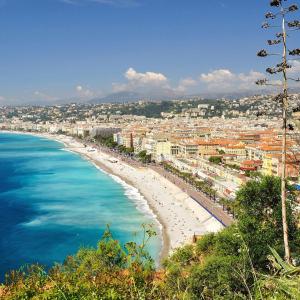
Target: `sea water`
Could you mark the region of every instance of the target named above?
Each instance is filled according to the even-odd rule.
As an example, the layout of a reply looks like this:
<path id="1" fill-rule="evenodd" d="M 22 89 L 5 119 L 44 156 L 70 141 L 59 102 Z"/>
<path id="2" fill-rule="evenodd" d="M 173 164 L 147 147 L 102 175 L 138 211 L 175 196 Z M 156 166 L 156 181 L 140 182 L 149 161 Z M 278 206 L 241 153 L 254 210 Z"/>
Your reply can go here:
<path id="1" fill-rule="evenodd" d="M 0 133 L 0 282 L 9 270 L 16 269 L 26 264 L 38 263 L 48 267 L 57 262 L 62 262 L 67 255 L 75 254 L 78 249 L 83 246 L 96 247 L 98 241 L 101 237 L 108 223 L 114 238 L 118 240 L 123 244 L 133 240 L 137 242 L 142 241 L 141 224 L 154 224 L 155 230 L 159 233 L 159 226 L 145 200 L 134 187 L 128 185 L 117 177 L 107 174 L 79 155 L 65 150 L 63 144 L 55 141 L 30 135 L 6 133 Z M 157 261 L 161 248 L 161 240 L 158 236 L 149 243 L 149 251 Z"/>

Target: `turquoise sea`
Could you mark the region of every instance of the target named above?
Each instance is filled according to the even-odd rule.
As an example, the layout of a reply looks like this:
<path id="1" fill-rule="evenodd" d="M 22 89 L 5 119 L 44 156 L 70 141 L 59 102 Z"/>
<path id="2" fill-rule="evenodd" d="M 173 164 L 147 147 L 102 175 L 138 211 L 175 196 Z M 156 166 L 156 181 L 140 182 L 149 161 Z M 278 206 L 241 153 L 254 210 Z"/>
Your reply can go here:
<path id="1" fill-rule="evenodd" d="M 38 263 L 49 266 L 56 262 L 62 262 L 67 255 L 74 254 L 80 246 L 96 246 L 107 224 L 110 224 L 113 235 L 122 243 L 134 240 L 138 242 L 141 238 L 141 223 L 154 223 L 159 233 L 158 224 L 150 211 L 144 199 L 135 188 L 128 185 L 119 179 L 100 170 L 79 155 L 65 150 L 63 145 L 55 141 L 29 135 L 0 133 L 0 281 L 4 279 L 4 274 L 12 269 L 16 269 L 25 264 L 32 263 Z M 157 260 L 161 249 L 161 238 L 154 238 L 149 247 L 150 252 Z"/>

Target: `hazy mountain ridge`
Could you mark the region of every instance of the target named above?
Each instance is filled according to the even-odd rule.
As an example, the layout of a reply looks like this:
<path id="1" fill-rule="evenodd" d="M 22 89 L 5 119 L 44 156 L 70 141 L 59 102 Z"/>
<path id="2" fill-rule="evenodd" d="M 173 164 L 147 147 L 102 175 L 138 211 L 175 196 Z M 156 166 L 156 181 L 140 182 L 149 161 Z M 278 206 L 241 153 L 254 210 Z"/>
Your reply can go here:
<path id="1" fill-rule="evenodd" d="M 224 98 L 229 99 L 237 99 L 259 95 L 267 95 L 274 94 L 268 90 L 263 90 L 258 91 L 249 91 L 239 92 L 241 91 L 233 92 L 208 92 L 186 95 L 179 94 L 169 95 L 165 95 L 155 94 L 157 95 L 135 92 L 124 92 L 112 93 L 103 97 L 86 98 L 78 97 L 72 97 L 64 99 L 50 100 L 39 100 L 17 101 L 12 102 L 8 101 L 2 101 L 1 104 L 3 105 L 18 106 L 24 105 L 25 106 L 40 106 L 63 105 L 73 103 L 91 104 L 114 103 L 121 103 L 143 101 L 161 101 L 193 99 L 193 98 L 218 99 Z M 293 88 L 288 89 L 290 93 L 300 93 L 300 88 Z"/>

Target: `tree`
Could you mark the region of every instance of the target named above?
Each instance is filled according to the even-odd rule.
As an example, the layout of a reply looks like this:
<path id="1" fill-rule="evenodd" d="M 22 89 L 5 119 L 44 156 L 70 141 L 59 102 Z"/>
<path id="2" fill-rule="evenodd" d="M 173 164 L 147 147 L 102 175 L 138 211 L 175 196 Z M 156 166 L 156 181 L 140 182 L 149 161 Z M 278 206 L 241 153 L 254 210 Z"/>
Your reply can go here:
<path id="1" fill-rule="evenodd" d="M 118 145 L 114 140 L 112 135 L 108 136 L 104 136 L 98 135 L 100 136 L 95 136 L 95 141 L 99 142 L 100 144 L 105 146 L 109 148 L 116 148 Z"/>
<path id="2" fill-rule="evenodd" d="M 281 196 L 281 179 L 278 177 L 267 176 L 257 180 L 248 181 L 237 193 L 236 204 L 238 223 L 237 225 L 245 242 L 250 250 L 250 255 L 256 267 L 263 269 L 267 269 L 267 257 L 270 251 L 268 246 L 272 246 L 279 254 L 284 254 L 283 239 L 282 215 Z M 291 186 L 287 186 L 288 196 L 286 200 L 287 224 L 290 235 L 290 245 L 295 254 L 299 255 L 299 231 L 297 228 L 297 216 L 294 211 L 295 197 Z"/>
<path id="3" fill-rule="evenodd" d="M 217 150 L 220 155 L 224 155 L 225 153 L 225 151 L 221 149 L 217 149 Z"/>
<path id="4" fill-rule="evenodd" d="M 147 151 L 145 150 L 144 150 L 140 152 L 139 151 L 138 156 L 139 158 L 143 158 L 147 155 Z"/>
<path id="5" fill-rule="evenodd" d="M 220 164 L 222 162 L 222 158 L 218 156 L 211 156 L 209 159 L 209 161 L 215 164 Z"/>
<path id="6" fill-rule="evenodd" d="M 151 154 L 147 154 L 147 151 L 146 150 L 142 150 L 144 151 L 139 152 L 138 156 L 140 160 L 144 163 L 150 163 L 151 161 L 151 156 L 152 158 Z"/>
<path id="7" fill-rule="evenodd" d="M 288 94 L 288 80 L 299 82 L 300 78 L 292 78 L 288 77 L 288 70 L 292 68 L 291 60 L 290 56 L 300 56 L 300 49 L 287 50 L 287 38 L 291 35 L 286 33 L 289 31 L 300 30 L 300 23 L 298 20 L 290 21 L 286 21 L 287 15 L 298 10 L 298 6 L 294 4 L 286 7 L 284 4 L 288 0 L 270 0 L 270 6 L 278 10 L 275 13 L 269 12 L 265 14 L 265 19 L 270 20 L 281 19 L 282 25 L 281 31 L 276 34 L 276 39 L 272 40 L 268 40 L 268 45 L 271 46 L 282 45 L 283 54 L 279 63 L 274 67 L 268 67 L 265 71 L 271 75 L 281 74 L 281 83 L 279 86 L 282 92 L 273 99 L 280 102 L 282 107 L 282 120 L 283 124 L 282 143 L 282 169 L 281 184 L 282 218 L 283 233 L 285 250 L 285 258 L 287 262 L 290 262 L 290 257 L 289 236 L 287 220 L 286 197 L 286 156 L 287 148 L 286 144 L 287 126 Z M 269 53 L 267 50 L 263 49 L 256 54 L 260 57 L 265 57 L 275 55 L 281 56 L 281 54 L 275 53 Z M 256 83 L 259 85 L 263 85 L 278 86 L 277 84 L 266 79 L 259 79 Z M 268 22 L 264 22 L 262 28 L 266 29 L 280 26 L 272 25 Z"/>

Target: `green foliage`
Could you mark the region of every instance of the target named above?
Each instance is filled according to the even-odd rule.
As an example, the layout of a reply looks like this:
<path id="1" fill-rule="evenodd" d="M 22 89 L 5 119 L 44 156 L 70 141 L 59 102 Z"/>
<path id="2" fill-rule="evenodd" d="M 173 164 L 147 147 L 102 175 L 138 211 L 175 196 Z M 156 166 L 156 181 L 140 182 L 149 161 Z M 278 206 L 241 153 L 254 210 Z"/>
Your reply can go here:
<path id="1" fill-rule="evenodd" d="M 111 135 L 107 137 L 105 136 L 96 136 L 95 139 L 96 141 L 102 145 L 103 145 L 109 148 L 117 148 L 118 145 L 114 140 L 112 135 Z"/>
<path id="2" fill-rule="evenodd" d="M 138 156 L 139 158 L 143 158 L 147 155 L 147 151 L 146 150 L 142 150 L 144 151 L 139 152 Z"/>
<path id="3" fill-rule="evenodd" d="M 238 285 L 239 285 L 240 281 L 234 271 L 235 265 L 238 259 L 233 256 L 209 256 L 202 265 L 197 265 L 192 269 L 190 278 L 189 279 L 190 288 L 191 299 L 234 299 L 236 290 L 241 289 Z"/>
<path id="4" fill-rule="evenodd" d="M 257 178 L 261 178 L 262 176 L 260 172 L 256 171 L 252 171 L 246 170 L 245 173 L 246 176 L 254 179 Z"/>
<path id="5" fill-rule="evenodd" d="M 237 206 L 238 206 L 237 202 L 232 200 L 233 199 L 221 198 L 219 201 L 220 204 L 224 206 L 223 207 L 227 210 L 227 212 L 235 213 L 237 210 Z"/>
<path id="6" fill-rule="evenodd" d="M 253 280 L 248 256 L 246 251 L 243 250 L 243 243 L 240 237 L 236 226 L 232 226 L 216 234 L 209 234 L 199 239 L 194 247 L 186 246 L 177 250 L 164 264 L 167 273 L 166 282 L 167 287 L 173 286 L 174 295 L 178 295 L 178 300 L 183 295 L 188 299 L 246 299 L 248 292 L 246 288 L 247 284 L 252 284 Z"/>
<path id="7" fill-rule="evenodd" d="M 271 295 L 269 288 L 276 289 L 274 284 L 270 288 L 265 280 L 262 289 L 259 285 L 264 276 L 270 276 L 274 280 L 274 275 L 270 273 L 270 250 L 267 245 L 273 245 L 282 250 L 283 244 L 281 231 L 280 179 L 272 177 L 264 177 L 247 183 L 238 194 L 237 201 L 232 203 L 238 211 L 238 219 L 235 224 L 215 234 L 209 234 L 199 239 L 193 251 L 188 251 L 184 248 L 174 253 L 165 264 L 167 273 L 167 285 L 177 287 L 176 295 L 181 295 L 185 290 L 185 298 L 190 299 L 265 299 L 265 295 Z M 294 254 L 297 255 L 296 249 L 297 237 L 299 233 L 295 226 L 297 217 L 292 213 L 293 194 L 290 189 L 289 200 L 289 213 L 290 237 L 294 245 Z M 287 277 L 286 279 L 292 292 L 295 286 Z M 294 299 L 291 294 L 284 293 L 288 299 Z M 183 258 L 183 262 L 177 258 Z M 280 281 L 283 275 L 279 275 Z"/>
<path id="8" fill-rule="evenodd" d="M 207 181 L 200 180 L 190 173 L 183 172 L 179 170 L 171 165 L 165 162 L 162 163 L 162 164 L 165 170 L 172 173 L 181 178 L 190 184 L 194 186 L 197 190 L 201 191 L 210 197 L 215 197 L 216 195 L 216 190 L 213 189 L 211 183 Z"/>
<path id="9" fill-rule="evenodd" d="M 196 244 L 196 251 L 198 254 L 199 255 L 203 254 L 205 255 L 210 254 L 213 250 L 215 246 L 216 239 L 216 235 L 214 233 L 210 233 L 205 235 L 198 240 Z"/>
<path id="10" fill-rule="evenodd" d="M 216 164 L 220 164 L 222 162 L 222 158 L 218 156 L 211 156 L 209 159 L 210 162 Z"/>
<path id="11" fill-rule="evenodd" d="M 226 164 L 226 167 L 229 168 L 233 169 L 234 170 L 238 170 L 239 171 L 240 170 L 240 166 L 236 164 Z"/>
<path id="12" fill-rule="evenodd" d="M 110 136 L 99 136 L 95 137 L 95 141 L 102 145 L 111 149 L 116 149 L 121 152 L 127 154 L 133 154 L 134 152 L 134 148 L 132 147 L 128 148 L 122 145 L 118 145 L 114 140 L 112 135 L 108 135 Z"/>
<path id="13" fill-rule="evenodd" d="M 138 154 L 138 158 L 139 158 L 141 162 L 145 163 L 149 163 L 151 162 L 151 158 L 152 158 L 151 154 L 147 154 L 147 152 L 148 151 L 144 150 L 142 151 Z"/>
<path id="14" fill-rule="evenodd" d="M 171 261 L 181 267 L 190 265 L 191 263 L 194 259 L 194 247 L 191 245 L 187 245 L 180 248 L 176 249 L 172 256 L 172 260 Z M 164 266 L 168 266 L 168 261 L 166 261 Z"/>
<path id="15" fill-rule="evenodd" d="M 132 115 L 145 116 L 148 118 L 161 118 L 161 112 L 174 113 L 181 113 L 185 109 L 196 108 L 200 104 L 206 104 L 208 103 L 212 105 L 218 105 L 219 101 L 217 100 L 206 99 L 204 100 L 202 99 L 198 100 L 194 100 L 174 101 L 158 101 L 146 102 L 142 104 L 131 106 L 133 105 L 126 105 L 119 106 L 115 109 L 111 108 L 109 112 L 114 113 L 117 111 L 122 115 L 128 115 L 128 114 Z"/>
<path id="16" fill-rule="evenodd" d="M 275 250 L 271 248 L 272 255 L 268 257 L 271 264 L 273 270 L 273 274 L 262 275 L 258 282 L 256 290 L 256 295 L 259 295 L 260 291 L 264 295 L 264 299 L 276 299 L 280 300 L 287 299 L 300 299 L 300 267 L 297 267 L 290 265 L 283 261 L 283 260 Z"/>
<path id="17" fill-rule="evenodd" d="M 282 214 L 281 213 L 281 183 L 280 178 L 270 176 L 266 176 L 258 180 L 253 180 L 249 182 L 240 189 L 237 194 L 238 222 L 239 229 L 244 239 L 250 250 L 251 257 L 257 267 L 265 269 L 268 267 L 267 258 L 269 251 L 268 246 L 272 246 L 281 256 L 284 253 L 283 244 Z M 291 187 L 288 187 L 289 191 L 287 202 L 287 216 L 291 249 L 299 255 L 299 230 L 297 230 L 297 217 L 293 208 L 295 202 L 295 198 Z"/>

